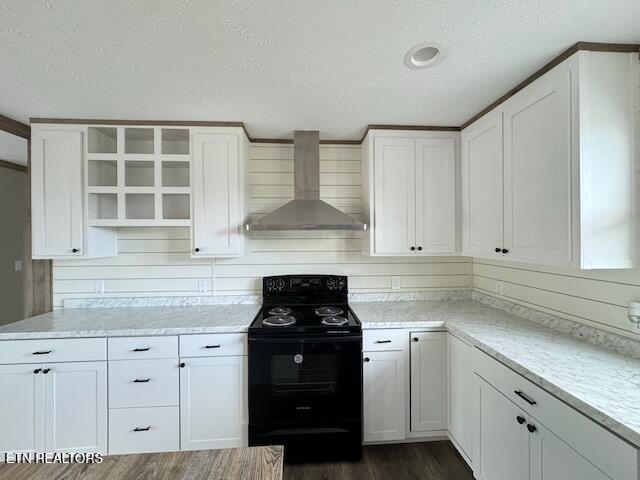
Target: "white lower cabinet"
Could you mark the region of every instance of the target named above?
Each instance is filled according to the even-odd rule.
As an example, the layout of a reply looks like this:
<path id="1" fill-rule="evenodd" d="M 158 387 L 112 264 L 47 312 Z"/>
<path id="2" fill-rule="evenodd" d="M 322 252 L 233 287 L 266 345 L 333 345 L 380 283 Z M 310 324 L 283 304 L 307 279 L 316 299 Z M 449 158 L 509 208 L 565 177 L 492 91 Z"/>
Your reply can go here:
<path id="1" fill-rule="evenodd" d="M 405 364 L 405 351 L 372 351 L 363 353 L 363 399 L 364 421 L 364 442 L 371 442 L 405 439 L 405 425 L 406 421 L 405 396 L 406 375 Z"/>
<path id="2" fill-rule="evenodd" d="M 473 347 L 451 334 L 447 334 L 447 343 L 448 395 L 448 415 L 447 428 L 453 443 L 469 464 L 473 461 L 472 435 L 473 429 L 473 407 L 475 396 L 473 385 Z"/>
<path id="3" fill-rule="evenodd" d="M 0 401 L 0 452 L 90 452 L 107 453 L 107 387 L 106 362 L 70 362 L 72 363 L 48 364 L 12 365 L 0 366 L 0 391 L 5 393 Z"/>
<path id="4" fill-rule="evenodd" d="M 248 438 L 248 417 L 247 356 L 219 356 L 216 357 L 181 358 L 180 383 L 180 404 L 181 450 L 191 450 L 239 447 L 247 446 Z"/>
<path id="5" fill-rule="evenodd" d="M 179 406 L 165 407 L 127 408 L 112 409 L 109 413 L 109 454 L 122 454 L 152 452 L 178 451 L 180 447 L 179 440 Z"/>
<path id="6" fill-rule="evenodd" d="M 606 475 L 541 424 L 532 419 L 532 423 L 537 427 L 530 439 L 530 480 L 608 480 L 612 478 Z"/>
<path id="7" fill-rule="evenodd" d="M 412 332 L 410 348 L 410 390 L 411 394 L 410 413 L 410 428 L 412 432 L 425 432 L 446 430 L 447 402 L 447 332 Z"/>
<path id="8" fill-rule="evenodd" d="M 489 384 L 479 378 L 479 404 L 477 410 L 476 426 L 475 431 L 477 448 L 473 450 L 480 453 L 474 465 L 476 469 L 476 478 L 483 480 L 526 480 L 529 476 L 529 434 L 526 428 L 527 414 L 519 408 Z"/>
<path id="9" fill-rule="evenodd" d="M 33 372 L 42 370 L 42 365 L 24 364 L 17 365 L 6 365 L 0 366 L 0 416 L 0 453 L 11 452 L 39 452 L 44 450 L 44 383 L 43 376 Z"/>

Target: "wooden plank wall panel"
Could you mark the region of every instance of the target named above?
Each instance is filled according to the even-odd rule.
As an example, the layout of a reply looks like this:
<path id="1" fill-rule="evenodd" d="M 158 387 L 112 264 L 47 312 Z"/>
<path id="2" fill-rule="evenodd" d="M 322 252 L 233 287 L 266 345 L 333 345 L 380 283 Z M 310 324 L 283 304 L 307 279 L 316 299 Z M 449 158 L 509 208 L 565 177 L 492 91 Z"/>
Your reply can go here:
<path id="1" fill-rule="evenodd" d="M 550 267 L 473 258 L 473 285 L 475 290 L 502 298 L 529 307 L 627 336 L 639 337 L 640 330 L 627 319 L 629 301 L 640 301 L 640 271 L 636 269 L 624 270 L 599 270 L 593 271 L 556 267 Z"/>
<path id="2" fill-rule="evenodd" d="M 81 298 L 94 297 L 94 281 L 105 280 L 105 296 L 141 297 L 146 296 L 198 296 L 198 279 L 209 279 L 213 288 L 207 295 L 239 295 L 261 293 L 261 276 L 292 273 L 329 273 L 350 275 L 350 289 L 355 292 L 391 292 L 391 276 L 401 276 L 402 291 L 470 290 L 472 283 L 472 260 L 464 257 L 440 257 L 418 258 L 406 257 L 372 258 L 360 255 L 360 232 L 255 232 L 249 241 L 249 251 L 245 257 L 234 259 L 191 259 L 189 255 L 189 229 L 181 227 L 153 228 L 119 228 L 119 256 L 114 258 L 54 262 L 53 275 L 54 306 L 60 309 L 65 298 Z M 289 144 L 255 144 L 250 149 L 250 197 L 249 213 L 254 218 L 260 218 L 293 198 L 293 146 Z M 321 198 L 362 221 L 360 146 L 322 145 L 320 150 Z"/>

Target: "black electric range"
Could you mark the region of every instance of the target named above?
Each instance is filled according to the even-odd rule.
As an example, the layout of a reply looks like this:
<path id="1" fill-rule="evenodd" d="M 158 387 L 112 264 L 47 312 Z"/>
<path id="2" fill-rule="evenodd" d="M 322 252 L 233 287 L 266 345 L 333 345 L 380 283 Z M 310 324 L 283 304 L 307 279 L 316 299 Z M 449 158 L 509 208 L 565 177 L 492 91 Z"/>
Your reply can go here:
<path id="1" fill-rule="evenodd" d="M 361 324 L 348 305 L 348 277 L 328 275 L 288 275 L 263 278 L 263 306 L 249 328 L 249 445 L 284 444 L 286 461 L 359 459 L 362 452 L 362 341 Z"/>

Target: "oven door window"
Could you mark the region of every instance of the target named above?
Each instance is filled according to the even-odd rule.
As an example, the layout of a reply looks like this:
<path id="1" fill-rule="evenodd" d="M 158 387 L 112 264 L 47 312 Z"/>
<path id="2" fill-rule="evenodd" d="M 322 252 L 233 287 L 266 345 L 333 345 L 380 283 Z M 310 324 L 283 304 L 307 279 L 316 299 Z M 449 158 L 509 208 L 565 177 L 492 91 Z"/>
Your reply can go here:
<path id="1" fill-rule="evenodd" d="M 357 419 L 361 414 L 361 343 L 359 339 L 352 341 L 337 340 L 333 341 L 306 339 L 300 342 L 250 342 L 249 386 L 250 392 L 250 421 L 258 423 L 310 421 L 329 419 Z"/>

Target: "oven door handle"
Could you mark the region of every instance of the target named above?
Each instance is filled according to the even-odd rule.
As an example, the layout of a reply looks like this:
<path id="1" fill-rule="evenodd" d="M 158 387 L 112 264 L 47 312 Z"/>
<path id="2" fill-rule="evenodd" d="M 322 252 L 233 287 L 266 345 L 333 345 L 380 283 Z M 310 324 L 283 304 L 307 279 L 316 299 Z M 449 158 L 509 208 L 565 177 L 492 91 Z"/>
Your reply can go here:
<path id="1" fill-rule="evenodd" d="M 354 342 L 361 341 L 361 336 L 357 335 L 351 335 L 339 336 L 326 337 L 317 337 L 313 336 L 305 337 L 297 337 L 293 338 L 284 336 L 272 337 L 249 337 L 248 340 L 251 343 L 273 344 L 316 343 L 331 343 Z"/>

